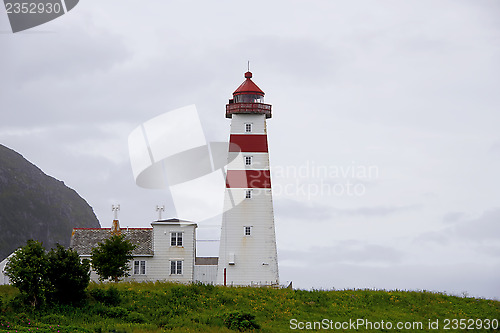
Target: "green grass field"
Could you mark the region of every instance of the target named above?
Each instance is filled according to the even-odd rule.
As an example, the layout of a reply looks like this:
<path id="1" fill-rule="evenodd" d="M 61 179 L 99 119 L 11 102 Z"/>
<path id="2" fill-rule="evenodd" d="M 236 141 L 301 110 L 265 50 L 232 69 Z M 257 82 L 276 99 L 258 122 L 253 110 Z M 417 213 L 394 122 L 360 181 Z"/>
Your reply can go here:
<path id="1" fill-rule="evenodd" d="M 324 291 L 320 290 L 307 291 L 286 289 L 217 287 L 204 285 L 187 285 L 158 283 L 145 283 L 90 284 L 88 301 L 80 307 L 54 305 L 36 310 L 22 306 L 16 298 L 18 290 L 11 286 L 0 286 L 0 332 L 66 332 L 122 332 L 234 332 L 248 324 L 248 319 L 259 326 L 258 332 L 274 332 L 311 331 L 315 328 L 320 331 L 355 332 L 500 332 L 500 301 L 451 296 L 437 293 L 422 292 L 361 290 Z M 233 330 L 226 327 L 230 313 L 233 313 Z"/>

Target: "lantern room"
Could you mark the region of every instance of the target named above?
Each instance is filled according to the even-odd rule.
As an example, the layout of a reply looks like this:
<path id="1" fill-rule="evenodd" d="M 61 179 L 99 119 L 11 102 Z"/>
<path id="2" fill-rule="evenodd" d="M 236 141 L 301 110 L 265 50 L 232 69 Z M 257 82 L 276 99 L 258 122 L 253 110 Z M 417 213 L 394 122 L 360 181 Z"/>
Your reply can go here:
<path id="1" fill-rule="evenodd" d="M 232 118 L 232 114 L 265 114 L 267 118 L 271 118 L 271 105 L 267 104 L 264 104 L 264 97 L 265 93 L 252 81 L 252 73 L 248 71 L 244 74 L 245 80 L 233 93 L 233 97 L 226 106 L 226 118 Z"/>

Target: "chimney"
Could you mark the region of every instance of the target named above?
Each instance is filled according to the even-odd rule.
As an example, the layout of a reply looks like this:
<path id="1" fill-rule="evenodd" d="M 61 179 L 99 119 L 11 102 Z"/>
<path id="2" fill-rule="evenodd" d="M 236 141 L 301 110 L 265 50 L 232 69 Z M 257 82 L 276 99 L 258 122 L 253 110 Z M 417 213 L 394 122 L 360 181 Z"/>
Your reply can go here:
<path id="1" fill-rule="evenodd" d="M 120 220 L 117 219 L 113 220 L 111 231 L 112 235 L 119 235 L 121 234 L 121 230 L 120 226 L 119 221 Z"/>
<path id="2" fill-rule="evenodd" d="M 111 234 L 114 235 L 120 235 L 121 233 L 121 229 L 119 223 L 118 216 L 118 212 L 120 209 L 120 205 L 118 204 L 117 206 L 113 205 L 112 206 L 112 210 L 114 213 L 114 218 L 111 229 Z"/>

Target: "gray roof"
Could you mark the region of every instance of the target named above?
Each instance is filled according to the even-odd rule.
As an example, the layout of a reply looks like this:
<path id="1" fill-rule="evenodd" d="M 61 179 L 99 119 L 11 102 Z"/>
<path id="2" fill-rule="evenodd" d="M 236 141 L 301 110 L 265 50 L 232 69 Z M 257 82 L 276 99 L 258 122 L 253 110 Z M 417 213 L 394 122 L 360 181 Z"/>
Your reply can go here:
<path id="1" fill-rule="evenodd" d="M 75 228 L 73 231 L 70 244 L 70 248 L 75 249 L 79 255 L 90 255 L 93 248 L 97 246 L 98 244 L 111 236 L 111 228 Z M 131 241 L 136 247 L 133 251 L 133 256 L 144 255 L 153 255 L 153 228 L 121 228 L 121 234 L 125 235 L 125 238 Z"/>
<path id="2" fill-rule="evenodd" d="M 164 224 L 171 225 L 181 225 L 192 226 L 197 227 L 197 224 L 193 222 L 185 220 L 181 220 L 177 218 L 170 218 L 172 219 L 161 220 L 157 220 L 152 222 L 151 225 L 166 225 Z"/>

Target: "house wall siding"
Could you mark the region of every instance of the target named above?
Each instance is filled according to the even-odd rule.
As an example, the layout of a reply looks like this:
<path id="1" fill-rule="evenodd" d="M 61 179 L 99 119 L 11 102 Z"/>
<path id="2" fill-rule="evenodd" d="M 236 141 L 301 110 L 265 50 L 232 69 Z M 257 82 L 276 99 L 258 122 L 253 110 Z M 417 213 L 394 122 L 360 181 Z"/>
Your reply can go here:
<path id="1" fill-rule="evenodd" d="M 194 268 L 194 282 L 198 282 L 206 284 L 215 284 L 217 275 L 217 269 L 218 269 L 217 265 L 195 265 Z"/>

